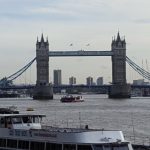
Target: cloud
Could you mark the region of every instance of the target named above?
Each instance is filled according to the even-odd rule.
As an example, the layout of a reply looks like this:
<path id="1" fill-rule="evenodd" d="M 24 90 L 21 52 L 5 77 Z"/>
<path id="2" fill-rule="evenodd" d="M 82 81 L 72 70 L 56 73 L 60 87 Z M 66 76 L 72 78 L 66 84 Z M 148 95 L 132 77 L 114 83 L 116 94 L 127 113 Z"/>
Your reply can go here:
<path id="1" fill-rule="evenodd" d="M 6 0 L 6 2 L 5 3 L 1 1 L 0 2 L 0 14 L 1 18 L 13 20 L 14 19 L 29 21 L 34 20 L 51 22 L 49 21 L 79 21 L 84 22 L 82 21 L 93 22 L 91 21 L 97 22 L 95 21 L 102 22 L 113 22 L 126 20 L 128 18 L 125 13 L 120 11 L 121 8 L 119 9 L 114 8 L 114 4 L 113 3 L 109 3 L 109 0 L 104 1 L 102 0 L 52 0 L 48 0 L 43 2 L 43 0 L 37 0 L 35 3 L 35 0 L 30 0 L 32 1 L 26 0 L 22 0 L 21 2 L 18 0 L 13 0 L 13 4 L 11 0 Z M 119 2 L 113 2 L 116 4 Z"/>
<path id="2" fill-rule="evenodd" d="M 64 21 L 79 21 L 81 22 L 86 21 L 90 23 L 90 22 L 94 21 L 102 22 L 120 21 L 123 19 L 125 19 L 124 15 L 120 13 L 117 13 L 117 11 L 112 12 L 110 7 L 107 3 L 100 0 L 92 0 L 94 1 L 88 0 L 81 0 L 83 1 L 75 0 L 77 1 L 71 0 L 64 0 L 60 2 L 59 0 L 59 2 L 56 0 L 56 2 L 51 4 L 51 3 L 46 4 L 48 5 L 43 5 L 39 7 L 35 7 L 30 9 L 28 13 L 32 16 L 33 15 L 36 19 L 36 15 L 37 16 L 42 19 L 44 19 L 48 21 L 53 20 L 62 21 L 64 18 Z"/>
<path id="3" fill-rule="evenodd" d="M 93 9 L 91 5 L 86 5 L 88 4 L 79 1 L 75 1 L 77 2 L 75 3 L 74 4 L 72 0 L 68 1 L 69 0 L 63 0 L 63 2 L 56 2 L 51 4 L 50 2 L 48 5 L 44 5 L 39 7 L 33 8 L 30 10 L 30 13 L 33 15 L 43 15 L 49 17 L 49 16 L 54 17 L 50 19 L 52 19 L 56 17 L 56 16 L 60 16 L 57 18 L 67 18 L 68 16 L 68 20 L 72 18 L 71 17 L 75 18 L 79 18 L 80 19 L 82 17 L 88 16 L 90 15 L 89 10 L 91 10 L 93 15 L 94 12 Z M 87 1 L 88 3 L 88 0 Z"/>
<path id="4" fill-rule="evenodd" d="M 20 21 L 33 21 L 33 20 L 49 22 L 54 21 L 60 22 L 67 21 L 75 21 L 79 23 L 78 21 L 83 22 L 83 21 L 90 22 L 100 22 L 102 23 L 107 22 L 111 23 L 118 22 L 133 22 L 135 23 L 144 22 L 146 23 L 150 21 L 141 18 L 144 16 L 150 17 L 150 13 L 149 9 L 150 1 L 146 0 L 145 1 L 139 0 L 132 0 L 134 1 L 126 0 L 112 0 L 114 1 L 108 0 L 54 0 L 45 0 L 47 1 L 39 0 L 4 0 L 0 0 L 0 16 L 1 20 L 0 21 L 8 20 L 12 20 L 14 19 Z"/>
<path id="5" fill-rule="evenodd" d="M 150 24 L 150 18 L 145 19 L 147 18 L 143 19 L 145 18 L 141 19 L 138 19 L 134 21 L 135 23 L 144 24 Z"/>

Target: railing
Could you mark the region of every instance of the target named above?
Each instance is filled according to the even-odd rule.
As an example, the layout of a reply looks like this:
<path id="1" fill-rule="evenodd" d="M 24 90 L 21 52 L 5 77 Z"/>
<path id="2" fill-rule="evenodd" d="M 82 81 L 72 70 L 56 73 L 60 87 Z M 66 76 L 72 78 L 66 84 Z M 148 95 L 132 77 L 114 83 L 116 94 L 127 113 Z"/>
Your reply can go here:
<path id="1" fill-rule="evenodd" d="M 68 57 L 71 56 L 69 57 L 74 56 L 112 56 L 113 54 L 113 52 L 111 51 L 88 51 L 80 50 L 78 51 L 50 51 L 49 53 L 49 57 L 66 57 L 64 56 Z"/>

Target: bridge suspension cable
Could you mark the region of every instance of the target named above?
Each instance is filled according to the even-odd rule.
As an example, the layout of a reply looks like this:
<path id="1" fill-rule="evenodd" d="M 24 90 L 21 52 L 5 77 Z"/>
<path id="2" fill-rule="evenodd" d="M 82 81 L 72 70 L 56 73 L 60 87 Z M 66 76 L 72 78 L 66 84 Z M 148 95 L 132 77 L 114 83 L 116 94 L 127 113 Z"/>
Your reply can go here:
<path id="1" fill-rule="evenodd" d="M 35 57 L 34 59 L 29 62 L 29 63 L 19 70 L 11 75 L 0 80 L 0 86 L 3 85 L 10 83 L 24 73 L 33 63 L 36 59 Z M 139 66 L 126 56 L 126 60 L 129 65 L 137 72 L 146 79 L 150 80 L 150 73 Z"/>
<path id="2" fill-rule="evenodd" d="M 126 56 L 126 60 L 129 65 L 137 72 L 143 77 L 146 79 L 150 80 L 150 73 L 142 68 L 136 64 L 130 59 Z"/>
<path id="3" fill-rule="evenodd" d="M 6 83 L 11 82 L 17 78 L 25 72 L 33 63 L 36 59 L 35 57 L 34 59 L 29 62 L 29 63 L 19 70 L 11 75 L 0 80 L 0 85 L 3 84 L 8 84 Z"/>

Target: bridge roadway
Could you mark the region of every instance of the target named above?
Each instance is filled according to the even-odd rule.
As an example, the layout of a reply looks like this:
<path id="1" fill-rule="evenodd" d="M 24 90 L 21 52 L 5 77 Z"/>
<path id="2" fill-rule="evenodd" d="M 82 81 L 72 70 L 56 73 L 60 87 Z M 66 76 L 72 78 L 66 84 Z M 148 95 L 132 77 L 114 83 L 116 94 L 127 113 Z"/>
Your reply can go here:
<path id="1" fill-rule="evenodd" d="M 111 51 L 89 51 L 80 50 L 76 51 L 49 51 L 49 57 L 65 57 L 66 55 L 66 57 L 81 56 L 112 56 L 113 54 L 113 52 Z"/>
<path id="2" fill-rule="evenodd" d="M 88 86 L 90 85 L 78 84 L 80 85 L 65 85 L 53 86 L 54 89 L 60 88 L 61 89 L 77 88 L 89 88 L 93 89 L 91 88 L 96 89 L 100 88 L 103 89 L 109 89 L 110 85 L 109 84 L 107 85 L 92 85 Z M 7 87 L 0 87 L 1 90 L 17 89 L 32 89 L 36 86 L 32 84 L 33 85 L 15 85 Z M 144 88 L 149 88 L 150 90 L 150 85 L 135 85 L 131 84 L 131 88 L 137 88 L 139 89 Z"/>

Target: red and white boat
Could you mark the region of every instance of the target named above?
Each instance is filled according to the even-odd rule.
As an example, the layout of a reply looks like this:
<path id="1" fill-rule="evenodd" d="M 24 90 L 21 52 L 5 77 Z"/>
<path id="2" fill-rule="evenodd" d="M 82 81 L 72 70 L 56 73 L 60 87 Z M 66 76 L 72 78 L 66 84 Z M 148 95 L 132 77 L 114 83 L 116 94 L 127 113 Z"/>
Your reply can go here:
<path id="1" fill-rule="evenodd" d="M 84 98 L 83 100 L 82 96 L 75 96 L 71 95 L 68 95 L 61 97 L 60 101 L 63 102 L 84 102 Z"/>

